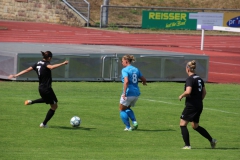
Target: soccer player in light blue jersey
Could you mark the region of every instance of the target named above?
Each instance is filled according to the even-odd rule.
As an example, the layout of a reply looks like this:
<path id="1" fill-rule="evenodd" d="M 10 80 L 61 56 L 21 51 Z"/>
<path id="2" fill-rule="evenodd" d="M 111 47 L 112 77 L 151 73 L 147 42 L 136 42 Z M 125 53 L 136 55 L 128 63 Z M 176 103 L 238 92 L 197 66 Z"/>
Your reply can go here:
<path id="1" fill-rule="evenodd" d="M 131 65 L 131 63 L 135 61 L 135 59 L 133 55 L 124 55 L 122 58 L 122 64 L 124 68 L 122 70 L 122 77 L 121 77 L 123 84 L 123 91 L 120 100 L 119 108 L 120 110 L 120 116 L 122 120 L 126 127 L 124 130 L 125 131 L 130 131 L 135 130 L 138 128 L 138 124 L 135 117 L 133 110 L 130 108 L 134 106 L 140 95 L 140 91 L 138 86 L 138 82 L 139 78 L 141 80 L 143 85 L 147 85 L 146 83 L 146 79 L 142 74 L 139 69 Z M 133 124 L 133 129 L 131 126 L 129 121 L 129 117 L 130 118 Z"/>

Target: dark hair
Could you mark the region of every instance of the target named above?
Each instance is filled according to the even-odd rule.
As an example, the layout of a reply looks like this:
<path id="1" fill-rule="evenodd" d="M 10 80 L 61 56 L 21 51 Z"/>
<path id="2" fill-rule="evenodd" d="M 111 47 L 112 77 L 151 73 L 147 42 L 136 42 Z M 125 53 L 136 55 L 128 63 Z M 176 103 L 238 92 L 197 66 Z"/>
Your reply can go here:
<path id="1" fill-rule="evenodd" d="M 52 55 L 51 51 L 47 51 L 45 52 L 41 51 L 43 58 L 46 59 L 50 57 L 52 57 Z"/>

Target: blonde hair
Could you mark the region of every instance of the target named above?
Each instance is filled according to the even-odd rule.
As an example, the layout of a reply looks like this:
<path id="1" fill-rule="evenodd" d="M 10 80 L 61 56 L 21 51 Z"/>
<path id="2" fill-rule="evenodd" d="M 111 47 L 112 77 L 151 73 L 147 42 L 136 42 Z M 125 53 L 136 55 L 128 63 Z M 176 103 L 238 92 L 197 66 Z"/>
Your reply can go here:
<path id="1" fill-rule="evenodd" d="M 126 59 L 129 63 L 134 62 L 136 61 L 134 56 L 132 55 L 125 55 L 122 57 L 125 61 Z"/>
<path id="2" fill-rule="evenodd" d="M 187 68 L 189 68 L 191 72 L 195 72 L 196 66 L 196 61 L 194 60 L 190 61 L 187 63 Z"/>

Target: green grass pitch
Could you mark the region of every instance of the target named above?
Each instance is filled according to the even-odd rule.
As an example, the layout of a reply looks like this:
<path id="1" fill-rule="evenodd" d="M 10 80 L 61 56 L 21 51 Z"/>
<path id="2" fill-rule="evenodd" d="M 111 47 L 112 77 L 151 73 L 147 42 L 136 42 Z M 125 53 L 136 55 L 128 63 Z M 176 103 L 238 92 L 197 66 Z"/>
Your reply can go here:
<path id="1" fill-rule="evenodd" d="M 118 82 L 53 82 L 53 88 L 59 100 L 59 107 L 54 116 L 48 123 L 49 128 L 39 128 L 39 124 L 43 121 L 50 105 L 42 104 L 36 104 L 28 106 L 24 106 L 24 101 L 28 99 L 36 99 L 40 97 L 38 91 L 38 82 L 15 82 L 7 81 L 5 82 L 0 82 L 0 159 L 5 160 L 43 160 L 90 159 L 100 159 L 104 160 L 111 159 L 121 160 L 126 159 L 130 160 L 134 159 L 141 160 L 202 160 L 206 159 L 217 160 L 235 160 L 240 158 L 240 127 L 239 123 L 240 111 L 240 85 L 234 84 L 206 84 L 207 93 L 204 103 L 204 109 L 200 121 L 200 125 L 207 129 L 212 136 L 218 140 L 217 149 L 211 149 L 208 141 L 191 128 L 190 123 L 188 126 L 192 150 L 181 150 L 184 144 L 180 133 L 179 118 L 184 106 L 185 99 L 179 102 L 178 97 L 183 91 L 184 83 L 166 82 L 160 82 L 148 83 L 148 86 L 139 85 L 142 93 L 136 105 L 133 109 L 140 127 L 137 131 L 127 132 L 123 132 L 124 126 L 120 119 L 118 107 L 120 95 L 122 90 L 122 84 Z M 69 122 L 70 118 L 75 115 L 79 116 L 82 119 L 80 128 L 72 128 Z"/>

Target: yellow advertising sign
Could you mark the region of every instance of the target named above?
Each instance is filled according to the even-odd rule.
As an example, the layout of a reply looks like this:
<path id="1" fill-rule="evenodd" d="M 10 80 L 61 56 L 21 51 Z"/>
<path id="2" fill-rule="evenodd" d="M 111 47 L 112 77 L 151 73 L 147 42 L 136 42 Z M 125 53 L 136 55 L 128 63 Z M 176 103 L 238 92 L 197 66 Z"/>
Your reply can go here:
<path id="1" fill-rule="evenodd" d="M 228 27 L 240 27 L 240 12 L 225 12 L 224 15 L 223 22 L 223 26 Z"/>

